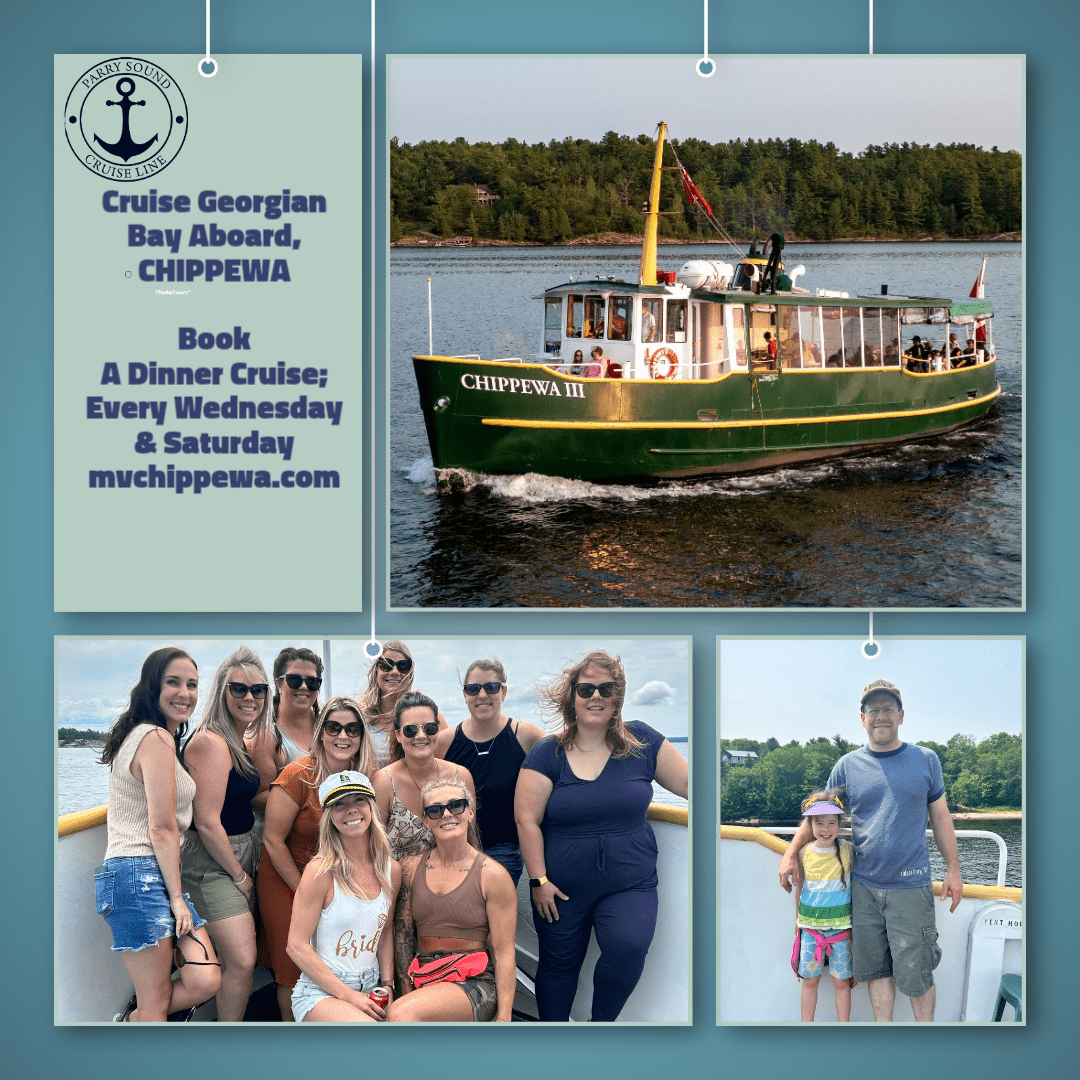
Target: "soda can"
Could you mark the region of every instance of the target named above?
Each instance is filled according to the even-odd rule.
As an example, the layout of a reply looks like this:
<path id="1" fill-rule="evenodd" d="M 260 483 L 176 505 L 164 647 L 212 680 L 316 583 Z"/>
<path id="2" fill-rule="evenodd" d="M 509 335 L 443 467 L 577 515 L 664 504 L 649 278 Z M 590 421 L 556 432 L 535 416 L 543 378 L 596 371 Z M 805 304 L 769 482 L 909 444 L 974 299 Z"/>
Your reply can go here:
<path id="1" fill-rule="evenodd" d="M 369 996 L 372 1001 L 382 1009 L 386 1009 L 389 1002 L 389 992 L 385 987 L 379 986 L 370 991 Z"/>

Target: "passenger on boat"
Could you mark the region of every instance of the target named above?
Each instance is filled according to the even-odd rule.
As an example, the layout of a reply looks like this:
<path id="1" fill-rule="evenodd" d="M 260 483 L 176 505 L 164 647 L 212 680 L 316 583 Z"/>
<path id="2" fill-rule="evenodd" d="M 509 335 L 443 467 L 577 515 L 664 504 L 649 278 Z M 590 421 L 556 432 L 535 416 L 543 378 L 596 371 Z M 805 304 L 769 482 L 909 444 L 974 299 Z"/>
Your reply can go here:
<path id="1" fill-rule="evenodd" d="M 655 929 L 658 905 L 655 838 L 646 818 L 655 781 L 685 799 L 688 786 L 688 763 L 664 736 L 642 722 L 622 720 L 626 681 L 620 658 L 596 650 L 568 669 L 544 691 L 544 708 L 561 722 L 559 731 L 534 745 L 523 764 L 517 786 L 515 806 L 520 844 L 530 881 L 536 931 L 539 939 L 539 961 L 535 981 L 540 1020 L 568 1021 L 580 971 L 593 930 L 602 954 L 594 970 L 591 1015 L 593 1021 L 615 1021 L 639 980 Z"/>
<path id="2" fill-rule="evenodd" d="M 813 840 L 801 849 L 798 868 L 797 897 L 797 946 L 791 963 L 801 981 L 800 1017 L 803 1022 L 814 1021 L 820 978 L 827 964 L 832 979 L 837 1020 L 850 1021 L 852 960 L 851 941 L 851 878 L 854 850 L 849 841 L 840 838 L 839 832 L 844 806 L 839 793 L 831 791 L 814 791 L 801 804 L 804 821 L 810 821 Z"/>
<path id="3" fill-rule="evenodd" d="M 274 689 L 272 723 L 248 735 L 247 742 L 249 752 L 263 776 L 276 777 L 286 765 L 311 751 L 314 729 L 319 712 L 318 693 L 322 683 L 323 662 L 320 656 L 311 650 L 303 647 L 285 647 L 278 653 L 273 665 Z M 265 795 L 255 801 L 258 808 L 265 803 Z"/>
<path id="4" fill-rule="evenodd" d="M 778 357 L 778 346 L 776 341 L 767 330 L 764 334 L 764 339 L 766 343 L 766 349 L 767 357 L 771 362 L 775 362 Z"/>
<path id="5" fill-rule="evenodd" d="M 974 339 L 969 338 L 965 349 L 958 354 L 954 354 L 952 361 L 952 368 L 960 368 L 974 366 L 977 361 Z"/>
<path id="6" fill-rule="evenodd" d="M 591 361 L 585 371 L 585 376 L 594 378 L 603 377 L 606 373 L 608 360 L 603 356 L 602 347 L 597 346 L 592 349 L 591 356 Z"/>
<path id="7" fill-rule="evenodd" d="M 402 860 L 402 888 L 395 917 L 395 963 L 399 995 L 390 1008 L 390 1021 L 511 1021 L 516 979 L 515 953 L 516 895 L 510 876 L 500 864 L 477 850 L 470 841 L 475 819 L 475 794 L 463 780 L 446 778 L 426 784 L 421 794 L 425 815 L 434 829 L 435 849 Z"/>
<path id="8" fill-rule="evenodd" d="M 191 822 L 195 783 L 178 759 L 177 749 L 198 700 L 198 673 L 194 661 L 180 648 L 161 648 L 147 656 L 128 704 L 110 731 L 99 761 L 109 766 L 108 842 L 103 865 L 95 871 L 95 904 L 113 934 L 112 950 L 119 953 L 136 991 L 130 1004 L 115 1020 L 164 1021 L 168 1014 L 194 1007 L 213 996 L 221 985 L 220 967 L 202 917 L 182 889 L 180 867 L 180 837 Z M 171 980 L 174 951 L 177 946 L 184 960 L 177 981 Z"/>
<path id="9" fill-rule="evenodd" d="M 484 853 L 499 862 L 509 873 L 516 887 L 522 873 L 523 865 L 514 815 L 514 794 L 521 766 L 529 750 L 544 734 L 537 726 L 503 716 L 502 705 L 507 695 L 507 678 L 502 663 L 496 658 L 476 660 L 467 670 L 462 690 L 469 715 L 464 722 L 439 734 L 436 752 L 439 756 L 464 767 L 472 776 L 476 788 L 477 802 L 476 818 Z"/>
<path id="10" fill-rule="evenodd" d="M 576 376 L 582 376 L 585 372 L 585 367 L 582 350 L 578 349 L 574 353 L 572 363 L 569 370 L 569 374 Z"/>
<path id="11" fill-rule="evenodd" d="M 368 723 L 379 768 L 386 767 L 394 757 L 393 750 L 395 745 L 394 718 L 398 700 L 411 690 L 415 673 L 413 657 L 407 647 L 400 641 L 392 640 L 385 643 L 380 654 L 369 667 L 366 686 L 357 699 Z M 438 718 L 440 730 L 448 725 L 441 713 Z"/>
<path id="12" fill-rule="evenodd" d="M 256 958 L 254 911 L 256 875 L 261 847 L 256 831 L 252 802 L 262 786 L 259 773 L 244 745 L 249 729 L 269 729 L 269 683 L 260 659 L 251 649 L 241 645 L 217 669 L 206 711 L 182 751 L 184 762 L 195 782 L 194 820 L 182 842 L 181 861 L 183 882 L 207 921 L 207 927 L 222 962 L 222 984 L 216 996 L 218 1019 L 223 1022 L 242 1020 L 250 994 Z"/>
<path id="13" fill-rule="evenodd" d="M 288 953 L 289 929 L 294 897 L 303 869 L 316 853 L 321 812 L 317 789 L 331 774 L 347 770 L 371 775 L 376 766 L 371 740 L 359 706 L 351 697 L 334 696 L 322 707 L 311 752 L 286 766 L 271 787 L 266 808 L 262 858 L 257 882 L 259 906 L 270 955 L 269 960 L 277 986 L 277 998 L 283 1021 L 291 1020 L 292 991 L 301 972 Z"/>
<path id="14" fill-rule="evenodd" d="M 909 997 L 916 1021 L 933 1021 L 935 1005 L 934 971 L 941 957 L 935 925 L 935 909 L 925 828 L 928 814 L 936 845 L 946 866 L 940 899 L 952 898 L 950 911 L 955 911 L 963 892 L 955 833 L 946 802 L 940 762 L 933 750 L 899 741 L 898 731 L 905 718 L 900 691 L 894 684 L 878 678 L 863 688 L 860 717 L 869 744 L 842 757 L 834 766 L 828 781 L 829 788 L 842 790 L 851 809 L 852 837 L 857 860 L 853 872 L 853 975 L 858 982 L 866 983 L 876 1021 L 891 1021 L 896 989 Z M 780 885 L 790 892 L 800 850 L 812 839 L 812 830 L 805 819 L 780 863 Z"/>
<path id="15" fill-rule="evenodd" d="M 659 311 L 659 302 L 643 301 L 641 311 L 641 342 L 646 343 L 651 343 L 658 340 L 657 329 L 657 317 L 653 309 L 654 305 Z"/>
<path id="16" fill-rule="evenodd" d="M 418 692 L 411 692 L 398 699 L 393 722 L 394 743 L 392 748 L 393 760 L 389 765 L 377 771 L 372 778 L 380 816 L 386 828 L 393 857 L 400 860 L 407 855 L 418 854 L 434 845 L 435 840 L 424 820 L 420 793 L 426 783 L 439 779 L 461 779 L 473 791 L 472 777 L 466 769 L 436 757 L 439 710 L 432 699 Z"/>
<path id="17" fill-rule="evenodd" d="M 393 982 L 393 924 L 395 905 L 401 883 L 400 866 L 390 858 L 388 843 L 375 807 L 373 790 L 366 774 L 355 771 L 340 771 L 325 778 L 318 790 L 321 807 L 318 852 L 305 868 L 296 891 L 288 943 L 288 954 L 301 970 L 292 998 L 292 1012 L 298 1022 L 371 1022 L 386 1019 L 386 1007 L 373 1000 L 370 992 L 381 985 L 389 1004 Z"/>

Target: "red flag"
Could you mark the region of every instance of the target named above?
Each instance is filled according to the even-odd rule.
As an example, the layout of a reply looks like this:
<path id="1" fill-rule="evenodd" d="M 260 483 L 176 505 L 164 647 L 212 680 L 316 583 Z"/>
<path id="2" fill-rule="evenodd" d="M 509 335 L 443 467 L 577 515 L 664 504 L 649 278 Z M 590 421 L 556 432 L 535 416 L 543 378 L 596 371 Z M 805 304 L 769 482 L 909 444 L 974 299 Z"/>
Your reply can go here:
<path id="1" fill-rule="evenodd" d="M 970 298 L 985 298 L 985 278 L 986 258 L 984 255 L 980 270 L 972 289 L 970 293 Z"/>
<path id="2" fill-rule="evenodd" d="M 712 213 L 711 206 L 704 198 L 696 187 L 686 170 L 682 167 L 681 171 L 684 190 L 688 199 L 691 203 L 696 202 L 700 204 L 705 210 L 707 214 L 711 217 Z"/>

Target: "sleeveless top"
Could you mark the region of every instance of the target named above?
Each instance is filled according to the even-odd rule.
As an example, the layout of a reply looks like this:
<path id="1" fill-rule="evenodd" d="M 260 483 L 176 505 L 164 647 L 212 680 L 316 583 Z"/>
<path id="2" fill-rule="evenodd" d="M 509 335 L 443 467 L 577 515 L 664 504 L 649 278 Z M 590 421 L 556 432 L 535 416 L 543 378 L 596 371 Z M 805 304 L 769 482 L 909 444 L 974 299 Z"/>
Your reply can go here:
<path id="1" fill-rule="evenodd" d="M 155 852 L 149 836 L 148 810 L 145 787 L 130 772 L 131 762 L 142 740 L 158 726 L 148 723 L 136 725 L 125 739 L 110 766 L 107 830 L 108 840 L 105 858 L 144 856 L 154 856 Z M 192 820 L 192 804 L 195 792 L 195 782 L 177 759 L 174 766 L 175 792 L 175 809 L 178 828 L 182 831 L 187 829 Z"/>
<path id="2" fill-rule="evenodd" d="M 414 874 L 412 893 L 412 914 L 418 937 L 449 937 L 486 942 L 489 932 L 485 900 L 481 888 L 481 870 L 486 858 L 482 853 L 476 855 L 463 881 L 447 894 L 433 894 L 426 884 L 426 875 L 430 852 L 424 852 Z"/>
<path id="3" fill-rule="evenodd" d="M 243 835 L 253 830 L 255 820 L 252 802 L 260 787 L 260 778 L 257 772 L 250 777 L 238 772 L 234 765 L 228 774 L 227 785 L 220 813 L 220 822 L 226 834 L 230 836 Z M 193 821 L 189 827 L 191 831 L 197 831 Z M 251 765 L 251 758 L 244 752 L 246 761 Z"/>
<path id="4" fill-rule="evenodd" d="M 420 854 L 435 846 L 434 837 L 422 818 L 414 814 L 398 799 L 393 778 L 391 778 L 393 793 L 386 824 L 386 832 L 390 845 L 392 858 L 399 860 L 406 856 Z"/>
<path id="5" fill-rule="evenodd" d="M 845 929 L 852 926 L 852 869 L 854 848 L 847 840 L 841 839 L 840 857 L 843 861 L 844 881 L 841 880 L 841 866 L 833 846 L 821 851 L 809 844 L 801 850 L 805 880 L 799 898 L 797 926 L 823 930 Z"/>
<path id="6" fill-rule="evenodd" d="M 379 768 L 386 768 L 390 763 L 391 731 L 383 731 L 373 726 L 368 729 L 372 747 L 375 753 Z"/>
<path id="7" fill-rule="evenodd" d="M 373 900 L 366 900 L 343 891 L 335 881 L 333 885 L 334 896 L 330 904 L 322 910 L 313 940 L 313 946 L 321 958 L 337 973 L 357 973 L 378 967 L 377 946 L 387 920 L 389 909 L 389 899 L 383 891 Z"/>
<path id="8" fill-rule="evenodd" d="M 278 727 L 277 732 L 281 741 L 281 746 L 286 758 L 286 766 L 299 758 L 308 754 L 310 752 L 304 750 L 283 731 Z"/>
<path id="9" fill-rule="evenodd" d="M 475 782 L 477 801 L 477 824 L 483 846 L 487 848 L 502 844 L 518 844 L 518 837 L 514 813 L 514 795 L 519 772 L 526 755 L 513 728 L 513 719 L 508 719 L 506 724 L 491 741 L 478 743 L 468 738 L 459 724 L 444 758 L 469 770 Z"/>

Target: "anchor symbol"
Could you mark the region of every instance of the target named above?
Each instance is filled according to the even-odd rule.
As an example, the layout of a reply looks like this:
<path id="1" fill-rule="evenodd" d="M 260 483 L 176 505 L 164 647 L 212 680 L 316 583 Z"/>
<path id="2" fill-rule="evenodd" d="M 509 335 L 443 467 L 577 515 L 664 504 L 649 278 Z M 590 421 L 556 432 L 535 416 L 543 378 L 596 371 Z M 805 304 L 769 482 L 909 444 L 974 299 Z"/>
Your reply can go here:
<path id="1" fill-rule="evenodd" d="M 122 101 L 105 100 L 107 106 L 119 105 L 123 115 L 121 136 L 116 143 L 111 144 L 102 140 L 95 133 L 94 140 L 105 150 L 126 162 L 151 146 L 158 138 L 157 133 L 145 143 L 135 143 L 131 137 L 129 125 L 129 111 L 134 105 L 145 106 L 145 100 L 135 101 L 129 100 L 135 89 L 135 82 L 130 77 L 121 77 L 116 84 L 116 91 L 120 94 Z M 126 82 L 127 90 L 123 89 Z"/>

